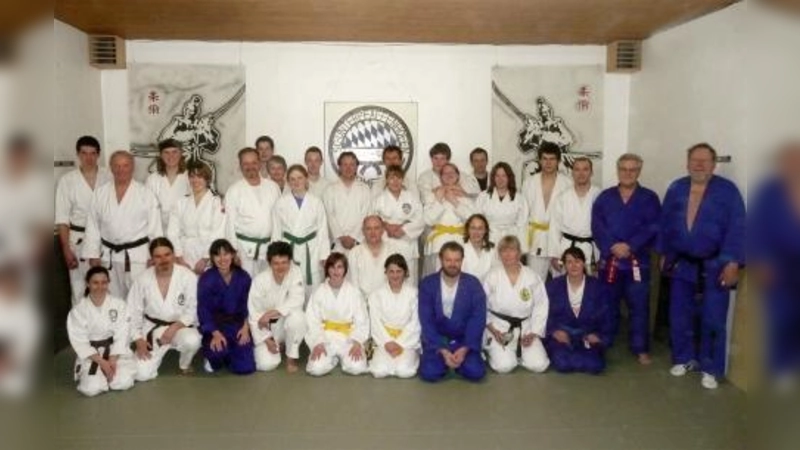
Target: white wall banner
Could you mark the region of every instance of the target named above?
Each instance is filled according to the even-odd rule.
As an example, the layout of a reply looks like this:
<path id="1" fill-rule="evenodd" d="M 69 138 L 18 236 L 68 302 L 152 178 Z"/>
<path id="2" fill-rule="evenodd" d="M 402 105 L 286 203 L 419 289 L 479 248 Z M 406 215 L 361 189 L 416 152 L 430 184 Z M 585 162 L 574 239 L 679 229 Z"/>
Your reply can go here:
<path id="1" fill-rule="evenodd" d="M 358 173 L 359 178 L 368 183 L 375 179 L 383 176 L 385 169 L 382 163 L 382 150 L 389 145 L 396 145 L 403 150 L 403 168 L 407 171 L 405 179 L 416 180 L 416 173 L 412 162 L 417 156 L 417 102 L 379 103 L 326 102 L 324 106 L 326 155 L 328 167 L 327 173 L 336 174 L 336 161 L 341 152 L 352 151 L 357 155 L 360 163 Z"/>
<path id="2" fill-rule="evenodd" d="M 211 166 L 217 188 L 223 192 L 234 181 L 240 177 L 236 154 L 245 144 L 245 72 L 242 66 L 134 64 L 128 68 L 131 150 L 137 158 L 137 179 L 144 179 L 146 171 L 153 171 L 158 153 L 157 142 L 171 137 L 181 142 L 187 160 L 200 160 Z"/>
<path id="3" fill-rule="evenodd" d="M 536 162 L 538 147 L 544 142 L 553 142 L 561 148 L 564 156 L 561 171 L 569 172 L 572 161 L 576 156 L 587 156 L 594 160 L 594 182 L 600 185 L 602 178 L 601 165 L 603 138 L 603 83 L 604 69 L 601 65 L 582 66 L 494 67 L 492 73 L 492 107 L 493 161 L 505 161 L 512 165 L 518 177 L 523 179 L 539 170 Z"/>

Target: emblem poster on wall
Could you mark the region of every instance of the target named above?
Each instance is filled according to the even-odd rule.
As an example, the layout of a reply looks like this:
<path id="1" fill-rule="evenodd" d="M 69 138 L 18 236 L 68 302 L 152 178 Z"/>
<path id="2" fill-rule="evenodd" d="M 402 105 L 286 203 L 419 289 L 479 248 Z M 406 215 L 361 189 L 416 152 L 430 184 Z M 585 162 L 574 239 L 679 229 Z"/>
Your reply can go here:
<path id="1" fill-rule="evenodd" d="M 203 161 L 212 168 L 214 186 L 222 192 L 239 177 L 236 154 L 245 144 L 245 74 L 242 66 L 134 64 L 128 69 L 131 150 L 137 158 L 137 177 L 142 180 L 147 172 L 155 171 L 155 160 L 158 156 L 157 142 L 171 137 L 181 142 L 187 161 Z"/>
<path id="2" fill-rule="evenodd" d="M 352 151 L 357 155 L 359 162 L 358 177 L 364 181 L 371 184 L 373 180 L 383 177 L 385 169 L 382 163 L 382 150 L 389 145 L 395 145 L 401 148 L 403 155 L 403 167 L 406 171 L 406 179 L 416 180 L 416 173 L 413 163 L 416 157 L 417 133 L 417 103 L 378 103 L 326 102 L 324 106 L 325 110 L 325 140 L 329 174 L 335 174 L 336 161 L 341 152 Z"/>
<path id="3" fill-rule="evenodd" d="M 559 146 L 563 153 L 561 171 L 568 173 L 575 157 L 586 156 L 594 160 L 594 179 L 597 184 L 602 178 L 600 159 L 603 151 L 603 67 L 599 65 L 582 66 L 494 67 L 492 73 L 492 105 L 493 161 L 508 161 L 522 180 L 538 171 L 537 152 L 540 145 L 545 142 L 552 142 Z"/>

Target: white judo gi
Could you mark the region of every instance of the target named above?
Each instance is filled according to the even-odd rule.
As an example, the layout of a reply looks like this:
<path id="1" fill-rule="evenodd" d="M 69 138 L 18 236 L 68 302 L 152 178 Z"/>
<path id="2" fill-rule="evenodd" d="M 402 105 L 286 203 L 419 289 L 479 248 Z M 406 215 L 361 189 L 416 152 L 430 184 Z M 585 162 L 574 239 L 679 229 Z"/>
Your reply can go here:
<path id="1" fill-rule="evenodd" d="M 78 391 L 87 396 L 94 396 L 110 390 L 127 390 L 133 386 L 136 369 L 134 358 L 129 346 L 129 318 L 126 302 L 108 294 L 100 307 L 95 306 L 89 297 L 83 297 L 80 302 L 73 307 L 67 318 L 67 331 L 70 342 L 77 356 L 75 373 Z M 98 365 L 91 360 L 91 355 L 100 354 L 106 361 L 111 356 L 118 356 L 115 377 L 109 382 Z"/>
<path id="2" fill-rule="evenodd" d="M 333 251 L 345 253 L 349 252 L 341 245 L 339 238 L 343 236 L 350 236 L 360 243 L 363 241 L 362 227 L 363 219 L 368 215 L 371 208 L 372 196 L 369 187 L 363 182 L 355 180 L 348 188 L 340 178 L 329 185 L 323 197 L 331 239 L 334 245 Z"/>
<path id="3" fill-rule="evenodd" d="M 236 248 L 244 270 L 253 278 L 266 269 L 267 265 L 266 257 L 267 247 L 273 235 L 273 207 L 281 195 L 277 184 L 267 178 L 261 178 L 259 186 L 253 186 L 245 179 L 241 179 L 229 187 L 225 196 L 226 232 L 227 238 Z"/>
<path id="4" fill-rule="evenodd" d="M 156 172 L 149 174 L 146 180 L 145 184 L 153 193 L 156 197 L 161 213 L 162 225 L 165 231 L 168 227 L 172 212 L 179 201 L 187 195 L 192 193 L 188 178 L 188 173 L 185 171 L 182 173 L 177 174 L 175 180 L 171 183 L 166 175 L 162 175 Z"/>
<path id="5" fill-rule="evenodd" d="M 500 266 L 489 272 L 484 283 L 484 288 L 487 294 L 487 325 L 491 324 L 499 331 L 507 333 L 513 329 L 508 343 L 498 342 L 488 330 L 485 332 L 487 359 L 491 368 L 500 373 L 510 372 L 519 364 L 532 372 L 544 372 L 549 365 L 549 360 L 541 339 L 546 335 L 546 327 L 549 309 L 549 302 L 544 282 L 532 269 L 522 266 L 516 283 L 512 284 L 504 268 Z M 521 356 L 517 358 L 517 347 L 521 337 L 532 332 L 537 336 L 530 346 L 521 348 Z M 521 321 L 521 326 L 515 327 L 498 315 L 509 316 Z"/>
<path id="6" fill-rule="evenodd" d="M 116 297 L 125 298 L 134 279 L 145 270 L 149 256 L 148 241 L 163 236 L 161 217 L 156 199 L 152 192 L 139 182 L 132 180 L 120 203 L 117 200 L 114 182 L 110 182 L 98 187 L 95 191 L 87 218 L 85 239 L 82 254 L 85 259 L 100 258 L 102 263 L 110 272 L 109 292 Z"/>
<path id="7" fill-rule="evenodd" d="M 374 200 L 371 213 L 380 216 L 386 224 L 401 225 L 405 235 L 400 238 L 385 237 L 384 239 L 397 244 L 409 267 L 409 281 L 416 286 L 418 277 L 419 239 L 425 227 L 423 219 L 423 207 L 418 197 L 418 193 L 404 189 L 397 198 L 390 192 L 384 189 Z"/>
<path id="8" fill-rule="evenodd" d="M 376 257 L 366 243 L 358 246 L 351 250 L 347 256 L 349 269 L 347 275 L 351 283 L 359 288 L 364 298 L 368 298 L 369 295 L 384 284 L 386 279 L 384 266 L 387 258 L 391 255 L 397 253 L 402 254 L 402 249 L 394 242 L 383 238 L 380 250 Z"/>
<path id="9" fill-rule="evenodd" d="M 441 185 L 440 175 L 429 169 L 419 175 L 416 188 L 420 195 L 420 199 L 424 206 L 436 200 L 433 190 Z M 474 200 L 480 192 L 480 188 L 475 178 L 463 173 L 460 177 L 459 184 L 465 192 L 469 198 Z"/>
<path id="10" fill-rule="evenodd" d="M 308 191 L 312 193 L 319 198 L 322 199 L 328 187 L 335 181 L 320 175 L 319 179 L 315 181 L 310 179 L 310 177 L 308 181 L 309 185 Z"/>
<path id="11" fill-rule="evenodd" d="M 195 202 L 194 194 L 190 194 L 180 199 L 173 209 L 165 234 L 175 247 L 175 257 L 181 257 L 193 269 L 199 260 L 210 257 L 209 252 L 211 243 L 218 239 L 225 238 L 226 230 L 226 217 L 221 198 L 209 190 L 203 195 L 199 203 Z"/>
<path id="12" fill-rule="evenodd" d="M 294 197 L 290 191 L 279 199 L 274 209 L 274 228 L 273 241 L 284 241 L 290 243 L 293 249 L 293 261 L 300 268 L 306 288 L 306 297 L 323 280 L 321 261 L 326 260 L 330 253 L 330 241 L 325 208 L 319 198 L 309 192 L 305 194 L 302 205 L 298 206 Z"/>
<path id="13" fill-rule="evenodd" d="M 435 200 L 424 206 L 424 222 L 432 229 L 425 238 L 425 259 L 423 263 L 423 276 L 435 272 L 439 267 L 438 253 L 444 243 L 453 241 L 463 244 L 464 224 L 467 218 L 475 213 L 475 205 L 473 200 L 466 196 L 460 198 L 457 207 L 446 200 L 439 201 Z"/>
<path id="14" fill-rule="evenodd" d="M 73 253 L 79 260 L 78 267 L 70 270 L 70 282 L 72 290 L 72 306 L 76 305 L 83 297 L 85 285 L 84 276 L 89 267 L 87 261 L 82 255 L 82 250 L 85 237 L 87 218 L 94 194 L 95 189 L 107 183 L 111 180 L 110 172 L 103 168 L 98 168 L 94 189 L 89 185 L 78 168 L 63 175 L 59 180 L 56 191 L 55 204 L 55 224 L 68 226 L 70 230 L 70 247 Z"/>
<path id="15" fill-rule="evenodd" d="M 377 378 L 392 376 L 403 378 L 413 377 L 416 373 L 419 365 L 419 356 L 421 329 L 418 313 L 418 298 L 417 289 L 405 282 L 399 293 L 394 293 L 387 282 L 371 294 L 368 301 L 369 309 L 371 334 L 375 348 L 369 367 L 370 372 Z M 385 345 L 390 342 L 395 342 L 403 348 L 402 353 L 394 358 L 386 351 Z"/>
<path id="16" fill-rule="evenodd" d="M 146 360 L 136 359 L 137 370 L 136 381 L 146 381 L 156 378 L 162 361 L 167 351 L 173 349 L 179 352 L 179 368 L 183 370 L 188 369 L 194 356 L 201 347 L 201 336 L 197 328 L 197 277 L 191 270 L 175 264 L 166 297 L 162 297 L 154 268 L 149 268 L 138 277 L 131 288 L 127 301 L 131 319 L 131 340 L 144 339 L 152 345 L 151 358 Z M 186 326 L 176 332 L 170 344 L 160 345 L 158 340 L 171 323 L 178 321 Z"/>
<path id="17" fill-rule="evenodd" d="M 523 196 L 519 190 L 512 201 L 510 194 L 501 199 L 496 190 L 491 195 L 487 192 L 481 192 L 476 201 L 476 210 L 485 216 L 489 224 L 490 234 L 488 239 L 496 245 L 504 237 L 509 235 L 517 237 L 521 244 L 523 254 L 527 252 L 527 226 L 529 214 L 528 205 Z"/>
<path id="18" fill-rule="evenodd" d="M 470 243 L 461 243 L 464 249 L 464 257 L 462 263 L 462 271 L 477 277 L 482 283 L 492 268 L 500 264 L 497 252 L 497 248 L 495 245 L 490 249 L 484 249 L 476 250 L 474 246 Z"/>
<path id="19" fill-rule="evenodd" d="M 321 283 L 311 296 L 306 311 L 306 316 L 308 328 L 305 339 L 311 352 L 319 344 L 324 344 L 326 353 L 322 355 L 316 360 L 309 358 L 306 369 L 309 374 L 319 376 L 327 374 L 341 361 L 342 372 L 354 375 L 362 374 L 368 371 L 365 344 L 369 336 L 369 318 L 365 301 L 357 287 L 345 280 L 336 294 L 327 282 Z M 348 354 L 354 342 L 360 343 L 363 349 L 361 359 L 355 360 Z"/>
<path id="20" fill-rule="evenodd" d="M 554 198 L 551 208 L 551 218 L 548 233 L 548 255 L 552 258 L 560 258 L 565 250 L 573 245 L 581 249 L 585 253 L 587 270 L 592 271 L 592 263 L 599 259 L 599 251 L 594 242 L 581 242 L 575 239 L 586 240 L 592 238 L 592 230 L 591 226 L 592 208 L 594 202 L 601 192 L 599 188 L 591 186 L 589 190 L 583 197 L 579 197 L 574 188 L 567 189 Z"/>
<path id="21" fill-rule="evenodd" d="M 521 192 L 527 202 L 529 214 L 525 240 L 522 248 L 528 248 L 528 258 L 527 265 L 535 271 L 545 281 L 550 267 L 550 262 L 548 242 L 548 233 L 550 226 L 550 210 L 555 200 L 562 191 L 572 187 L 573 183 L 570 178 L 562 174 L 557 174 L 555 183 L 552 190 L 549 204 L 545 204 L 541 173 L 537 173 L 524 181 Z"/>
<path id="22" fill-rule="evenodd" d="M 262 371 L 269 371 L 274 369 L 281 363 L 281 356 L 280 351 L 274 354 L 269 351 L 266 344 L 266 339 L 273 338 L 277 344 L 285 344 L 287 357 L 295 359 L 299 358 L 299 349 L 305 335 L 307 326 L 303 307 L 305 300 L 305 287 L 300 267 L 292 266 L 280 284 L 275 280 L 272 270 L 268 269 L 256 276 L 252 283 L 248 299 L 248 319 L 253 340 L 255 361 L 257 370 Z M 282 316 L 265 328 L 260 328 L 258 321 L 268 310 L 278 310 Z"/>

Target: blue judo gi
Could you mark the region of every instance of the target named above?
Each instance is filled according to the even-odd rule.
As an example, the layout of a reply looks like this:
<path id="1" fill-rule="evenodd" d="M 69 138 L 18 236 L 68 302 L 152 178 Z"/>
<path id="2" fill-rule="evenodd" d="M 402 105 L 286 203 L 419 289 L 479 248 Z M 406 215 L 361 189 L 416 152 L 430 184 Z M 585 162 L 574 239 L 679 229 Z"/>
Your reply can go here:
<path id="1" fill-rule="evenodd" d="M 793 208 L 791 199 L 785 185 L 778 179 L 770 179 L 759 187 L 752 198 L 748 227 L 748 260 L 753 265 L 762 265 L 769 271 L 771 276 L 768 284 L 764 286 L 766 330 L 768 347 L 767 354 L 770 372 L 774 375 L 782 375 L 790 371 L 800 368 L 800 214 Z"/>
<path id="2" fill-rule="evenodd" d="M 673 364 L 687 364 L 692 361 L 699 362 L 700 370 L 717 377 L 725 375 L 727 364 L 727 325 L 731 286 L 720 286 L 719 277 L 726 264 L 733 261 L 743 266 L 745 255 L 745 209 L 742 197 L 737 187 L 730 180 L 714 175 L 709 181 L 691 231 L 687 226 L 687 214 L 691 183 L 689 177 L 680 178 L 670 185 L 664 199 L 657 249 L 665 258 L 665 269 L 670 275 L 670 336 Z M 696 337 L 699 317 L 699 348 Z"/>
<path id="3" fill-rule="evenodd" d="M 601 255 L 598 277 L 607 285 L 609 292 L 609 314 L 613 325 L 611 346 L 619 330 L 620 314 L 620 302 L 624 297 L 629 313 L 629 348 L 633 354 L 649 353 L 650 347 L 650 332 L 649 328 L 650 308 L 649 296 L 650 278 L 650 254 L 655 244 L 661 211 L 660 201 L 656 193 L 641 186 L 637 186 L 626 204 L 622 199 L 617 186 L 604 190 L 594 202 L 592 210 L 592 233 Z M 631 250 L 631 257 L 623 259 L 614 258 L 610 249 L 616 243 L 627 243 Z M 638 278 L 635 274 L 634 266 L 638 268 Z"/>
<path id="4" fill-rule="evenodd" d="M 256 371 L 252 339 L 247 345 L 239 345 L 236 335 L 248 318 L 247 300 L 251 284 L 251 278 L 243 269 L 236 267 L 233 271 L 230 283 L 226 284 L 217 268 L 211 268 L 201 275 L 198 282 L 198 316 L 202 338 L 202 349 L 204 356 L 215 371 L 228 366 L 231 372 L 238 374 L 248 374 Z M 216 352 L 209 348 L 214 330 L 219 330 L 225 337 L 228 345 L 222 351 Z"/>
<path id="5" fill-rule="evenodd" d="M 556 371 L 565 373 L 576 372 L 599 374 L 605 369 L 604 352 L 613 338 L 613 321 L 611 314 L 608 290 L 604 283 L 592 276 L 586 276 L 582 303 L 577 318 L 570 304 L 566 276 L 561 276 L 549 281 L 546 285 L 549 302 L 549 311 L 546 336 L 544 343 L 553 367 Z M 553 333 L 559 330 L 567 332 L 571 340 L 569 344 L 560 343 L 553 338 Z M 583 341 L 588 334 L 596 334 L 600 339 L 600 344 L 588 346 Z"/>
<path id="6" fill-rule="evenodd" d="M 446 317 L 443 312 L 441 285 L 441 272 L 437 272 L 426 277 L 419 284 L 419 315 L 422 331 L 422 352 L 419 373 L 421 378 L 426 381 L 437 381 L 446 376 L 449 370 L 438 350 L 446 348 L 453 352 L 465 345 L 468 349 L 464 362 L 455 372 L 470 381 L 479 381 L 485 376 L 486 370 L 481 354 L 487 312 L 485 291 L 477 277 L 462 272 L 459 279 L 453 311 L 450 318 Z"/>

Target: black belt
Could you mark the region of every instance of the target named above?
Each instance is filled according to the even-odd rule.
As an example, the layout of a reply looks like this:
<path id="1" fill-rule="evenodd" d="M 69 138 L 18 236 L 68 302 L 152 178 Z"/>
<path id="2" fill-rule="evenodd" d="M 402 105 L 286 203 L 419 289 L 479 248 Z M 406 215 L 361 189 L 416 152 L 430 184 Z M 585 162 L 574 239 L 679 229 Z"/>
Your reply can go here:
<path id="1" fill-rule="evenodd" d="M 92 341 L 90 339 L 89 343 L 93 348 L 98 349 L 103 348 L 103 352 L 101 354 L 102 359 L 107 360 L 109 359 L 110 355 L 111 346 L 114 342 L 113 337 L 111 337 L 102 340 Z M 99 364 L 93 361 L 90 366 L 88 373 L 90 375 L 95 375 L 99 368 Z"/>
<path id="2" fill-rule="evenodd" d="M 86 228 L 81 226 L 76 225 L 70 222 L 68 226 L 71 231 L 73 231 L 83 233 L 85 233 Z"/>
<path id="3" fill-rule="evenodd" d="M 685 262 L 695 267 L 696 272 L 695 289 L 695 299 L 701 300 L 705 291 L 705 286 L 707 278 L 707 272 L 705 266 L 705 262 L 717 258 L 720 252 L 716 252 L 706 257 L 698 257 L 684 253 L 678 253 L 673 264 L 672 264 L 671 268 L 673 268 L 681 261 Z"/>
<path id="4" fill-rule="evenodd" d="M 594 240 L 591 236 L 589 237 L 581 237 L 574 235 L 568 233 L 562 232 L 562 237 L 570 241 L 570 248 L 577 248 L 577 244 L 580 243 L 591 244 L 590 264 L 592 267 L 596 265 L 596 262 L 594 246 Z"/>
<path id="5" fill-rule="evenodd" d="M 512 333 L 516 329 L 520 329 L 520 334 L 517 345 L 516 352 L 518 357 L 521 356 L 521 346 L 522 334 L 521 330 L 522 324 L 529 318 L 520 318 L 511 316 L 491 310 L 488 311 L 496 317 L 508 323 L 510 327 L 509 328 L 508 333 Z"/>
<path id="6" fill-rule="evenodd" d="M 147 236 L 134 241 L 121 244 L 114 244 L 104 239 L 101 239 L 101 243 L 106 247 L 111 250 L 111 255 L 109 255 L 109 269 L 113 268 L 113 264 L 111 256 L 115 253 L 124 252 L 125 260 L 125 272 L 130 272 L 130 259 L 128 250 L 136 248 L 146 244 L 151 240 Z"/>
<path id="7" fill-rule="evenodd" d="M 153 335 L 155 330 L 160 327 L 165 326 L 170 326 L 175 323 L 174 321 L 170 322 L 155 318 L 145 314 L 145 318 L 149 321 L 156 325 L 147 333 L 146 340 L 152 348 L 154 342 Z"/>

